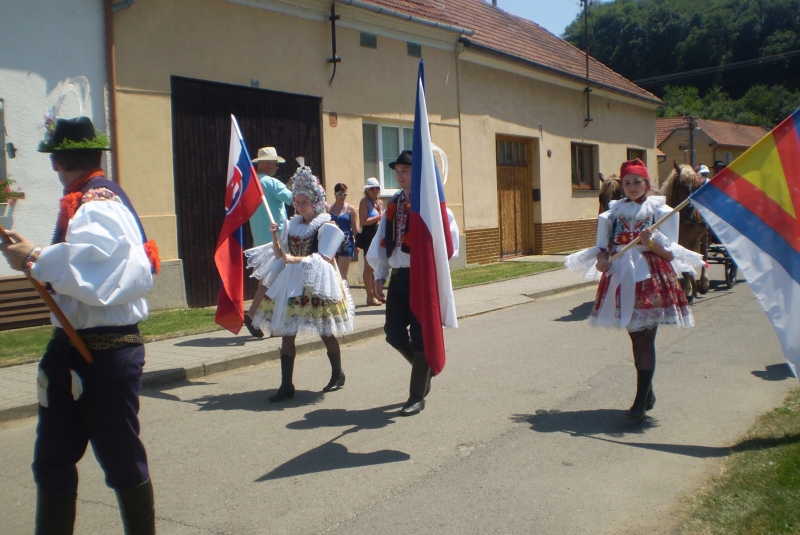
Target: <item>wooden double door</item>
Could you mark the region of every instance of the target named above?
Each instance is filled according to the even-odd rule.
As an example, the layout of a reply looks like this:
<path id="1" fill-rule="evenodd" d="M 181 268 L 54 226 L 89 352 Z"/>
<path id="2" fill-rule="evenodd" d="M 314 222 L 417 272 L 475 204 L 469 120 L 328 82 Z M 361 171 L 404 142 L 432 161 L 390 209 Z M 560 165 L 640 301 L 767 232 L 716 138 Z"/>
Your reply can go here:
<path id="1" fill-rule="evenodd" d="M 230 114 L 236 117 L 251 158 L 255 158 L 260 147 L 274 146 L 287 163 L 278 166 L 277 178 L 286 182 L 298 167 L 293 158 L 302 155 L 315 174 L 322 180 L 321 136 L 320 132 L 321 102 L 319 98 L 177 77 L 171 79 L 174 175 L 179 255 L 183 262 L 187 301 L 190 308 L 216 305 L 220 281 L 214 262 L 214 254 L 225 213 L 224 205 L 231 123 Z M 251 299 L 257 284 L 246 275 L 245 298 Z M 252 246 L 252 235 L 246 227 L 244 234 L 245 248 Z"/>
<path id="2" fill-rule="evenodd" d="M 496 141 L 497 153 L 497 178 L 500 248 L 501 258 L 533 254 L 534 250 L 533 211 L 533 193 L 531 139 L 498 136 Z"/>

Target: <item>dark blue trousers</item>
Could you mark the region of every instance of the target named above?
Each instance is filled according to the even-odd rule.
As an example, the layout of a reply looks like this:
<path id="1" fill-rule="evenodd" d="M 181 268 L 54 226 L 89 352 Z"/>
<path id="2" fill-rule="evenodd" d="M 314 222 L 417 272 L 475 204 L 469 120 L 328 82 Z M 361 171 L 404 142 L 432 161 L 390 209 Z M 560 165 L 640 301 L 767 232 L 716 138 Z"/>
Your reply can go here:
<path id="1" fill-rule="evenodd" d="M 134 488 L 147 480 L 149 476 L 145 449 L 139 437 L 139 398 L 145 350 L 143 345 L 128 345 L 120 349 L 93 350 L 94 364 L 87 364 L 76 349 L 70 344 L 62 329 L 57 329 L 38 367 L 47 379 L 40 378 L 40 384 L 46 382 L 47 407 L 40 406 L 33 465 L 34 479 L 42 491 L 60 494 L 76 494 L 78 484 L 77 462 L 84 456 L 87 444 L 91 442 L 95 455 L 106 476 L 106 484 L 113 489 L 122 491 Z M 79 334 L 109 333 L 138 334 L 138 326 L 84 329 Z M 83 392 L 76 402 L 73 398 L 71 368 L 82 380 Z"/>
<path id="2" fill-rule="evenodd" d="M 408 268 L 398 268 L 392 270 L 391 278 L 387 295 L 385 327 L 386 341 L 393 347 L 397 348 L 405 346 L 410 340 L 415 351 L 424 353 L 423 335 L 421 326 L 410 309 L 410 272 Z"/>

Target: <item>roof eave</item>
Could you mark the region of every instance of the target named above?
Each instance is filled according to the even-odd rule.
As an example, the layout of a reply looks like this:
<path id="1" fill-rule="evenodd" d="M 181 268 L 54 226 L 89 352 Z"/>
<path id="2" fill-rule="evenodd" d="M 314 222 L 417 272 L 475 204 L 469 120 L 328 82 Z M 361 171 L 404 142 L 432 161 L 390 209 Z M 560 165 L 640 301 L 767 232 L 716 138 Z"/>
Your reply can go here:
<path id="1" fill-rule="evenodd" d="M 467 38 L 462 36 L 458 41 L 468 47 L 489 52 L 500 57 L 531 67 L 543 70 L 576 81 L 583 83 L 587 83 L 586 77 L 580 76 L 558 69 L 499 50 L 476 43 Z M 651 104 L 658 106 L 664 106 L 664 102 L 656 97 L 655 99 L 624 90 L 617 87 L 590 79 L 589 78 L 588 83 L 593 86 L 600 88 Z"/>
<path id="2" fill-rule="evenodd" d="M 375 13 L 382 14 L 403 20 L 422 24 L 439 29 L 450 31 L 463 35 L 473 35 L 474 31 L 469 29 L 415 16 L 388 8 L 371 4 L 362 0 L 332 0 L 336 3 L 347 5 L 367 10 Z"/>

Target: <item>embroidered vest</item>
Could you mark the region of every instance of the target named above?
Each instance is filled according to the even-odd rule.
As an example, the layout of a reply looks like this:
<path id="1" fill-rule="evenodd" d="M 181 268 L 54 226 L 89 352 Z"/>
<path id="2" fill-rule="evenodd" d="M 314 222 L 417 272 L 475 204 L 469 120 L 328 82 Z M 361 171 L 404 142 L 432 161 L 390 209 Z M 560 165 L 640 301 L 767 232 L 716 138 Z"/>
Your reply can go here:
<path id="1" fill-rule="evenodd" d="M 408 235 L 409 231 L 410 218 L 409 216 L 410 208 L 399 209 L 400 202 L 407 203 L 402 190 L 392 197 L 387 206 L 386 215 L 387 219 L 384 231 L 385 231 L 384 237 L 385 241 L 387 258 L 390 258 L 396 246 L 396 240 L 398 236 L 401 241 L 401 251 L 409 254 L 410 250 L 407 244 L 408 240 L 403 238 Z M 402 228 L 398 229 L 398 224 L 402 224 Z M 398 220 L 403 219 L 403 221 Z"/>

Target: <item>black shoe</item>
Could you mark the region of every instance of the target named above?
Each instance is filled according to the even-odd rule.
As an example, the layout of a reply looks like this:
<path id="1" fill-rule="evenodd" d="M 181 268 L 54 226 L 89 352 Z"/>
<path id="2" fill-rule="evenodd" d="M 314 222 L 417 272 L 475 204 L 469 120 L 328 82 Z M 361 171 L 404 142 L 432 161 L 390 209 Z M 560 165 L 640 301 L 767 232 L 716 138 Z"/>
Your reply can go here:
<path id="1" fill-rule="evenodd" d="M 288 385 L 281 384 L 281 385 L 275 395 L 269 396 L 268 401 L 271 403 L 280 402 L 286 399 L 293 399 L 295 392 L 295 388 L 292 384 Z"/>
<path id="2" fill-rule="evenodd" d="M 244 324 L 251 336 L 259 338 L 263 338 L 264 334 L 262 330 L 253 327 L 252 320 L 246 313 L 244 316 Z"/>
<path id="3" fill-rule="evenodd" d="M 332 376 L 328 384 L 323 388 L 322 392 L 331 392 L 339 390 L 343 388 L 345 384 L 345 375 L 342 371 L 337 375 L 332 375 Z"/>
<path id="4" fill-rule="evenodd" d="M 124 529 L 125 535 L 152 535 L 156 534 L 155 525 L 154 496 L 152 484 L 150 478 L 148 480 L 136 487 L 129 490 L 116 492 Z"/>
<path id="5" fill-rule="evenodd" d="M 656 402 L 656 397 L 653 389 L 651 385 L 651 387 L 647 398 L 646 409 L 648 411 L 653 410 L 654 407 Z"/>
<path id="6" fill-rule="evenodd" d="M 424 398 L 417 396 L 411 395 L 408 400 L 402 408 L 400 412 L 401 416 L 409 416 L 417 414 L 421 412 L 425 407 L 425 402 Z"/>
<path id="7" fill-rule="evenodd" d="M 641 423 L 643 421 L 646 414 L 648 400 L 652 386 L 653 370 L 645 370 L 637 369 L 637 393 L 633 404 L 629 410 L 622 416 L 626 419 Z"/>

